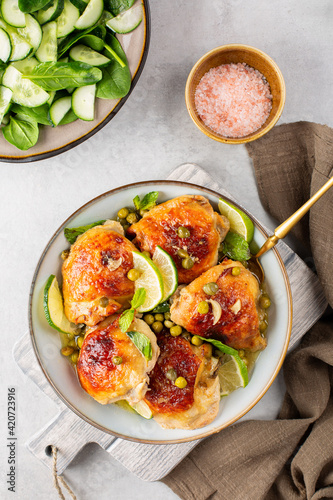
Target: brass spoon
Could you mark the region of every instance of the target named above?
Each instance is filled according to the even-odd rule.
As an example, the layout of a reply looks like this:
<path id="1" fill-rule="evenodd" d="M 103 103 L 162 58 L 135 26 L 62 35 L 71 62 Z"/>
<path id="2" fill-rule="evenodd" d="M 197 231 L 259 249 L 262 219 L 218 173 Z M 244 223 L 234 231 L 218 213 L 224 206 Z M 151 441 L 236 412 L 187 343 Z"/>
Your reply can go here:
<path id="1" fill-rule="evenodd" d="M 256 254 L 253 256 L 254 264 L 258 266 L 262 274 L 262 277 L 257 276 L 261 282 L 264 278 L 264 272 L 262 267 L 258 259 L 262 255 L 269 250 L 274 247 L 279 240 L 285 237 L 296 224 L 309 210 L 313 206 L 333 185 L 333 177 L 331 177 L 312 197 L 293 214 L 285 221 L 281 224 L 275 229 L 274 234 L 267 238 L 265 242 Z"/>

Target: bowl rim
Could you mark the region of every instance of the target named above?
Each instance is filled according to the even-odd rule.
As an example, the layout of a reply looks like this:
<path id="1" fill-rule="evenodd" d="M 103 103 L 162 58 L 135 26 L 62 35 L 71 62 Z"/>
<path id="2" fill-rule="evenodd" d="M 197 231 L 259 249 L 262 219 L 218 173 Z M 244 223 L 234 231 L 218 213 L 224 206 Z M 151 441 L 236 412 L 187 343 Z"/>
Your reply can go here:
<path id="1" fill-rule="evenodd" d="M 234 44 L 236 43 L 218 46 L 204 54 L 195 64 L 192 68 L 187 79 L 185 89 L 185 101 L 188 112 L 192 120 L 201 132 L 202 132 L 209 137 L 219 142 L 231 144 L 241 144 L 254 141 L 261 137 L 270 131 L 280 118 L 285 105 L 286 95 L 286 88 L 284 78 L 280 69 L 276 63 L 268 54 L 257 48 L 246 44 Z M 256 54 L 267 61 L 272 67 L 276 73 L 281 87 L 281 100 L 274 116 L 269 124 L 265 127 L 259 129 L 257 133 L 239 138 L 232 138 L 224 137 L 216 133 L 204 125 L 192 108 L 190 100 L 190 87 L 192 79 L 198 68 L 207 58 L 222 51 L 223 52 L 233 50 L 246 50 Z"/>
<path id="2" fill-rule="evenodd" d="M 286 336 L 279 362 L 276 367 L 270 378 L 263 389 L 249 405 L 245 408 L 239 414 L 223 424 L 208 431 L 204 431 L 198 435 L 175 439 L 161 440 L 152 440 L 132 437 L 118 432 L 112 431 L 94 421 L 76 408 L 58 389 L 44 367 L 38 348 L 37 342 L 34 335 L 32 312 L 34 290 L 40 268 L 47 253 L 56 238 L 71 219 L 85 210 L 85 208 L 93 204 L 106 197 L 125 190 L 140 186 L 153 186 L 157 184 L 170 186 L 175 185 L 182 187 L 188 187 L 218 198 L 222 196 L 226 200 L 231 202 L 237 206 L 238 203 L 212 189 L 200 186 L 196 184 L 183 181 L 169 180 L 150 180 L 148 181 L 141 181 L 120 186 L 105 192 L 93 198 L 80 207 L 69 216 L 58 228 L 54 233 L 45 247 L 39 259 L 34 272 L 29 294 L 28 311 L 28 318 L 30 338 L 36 358 L 41 369 L 49 384 L 63 403 L 79 417 L 94 427 L 113 436 L 130 441 L 146 444 L 177 444 L 201 439 L 217 433 L 236 422 L 253 408 L 264 395 L 272 384 L 280 370 L 286 356 L 291 334 L 292 324 L 292 315 L 293 309 L 291 288 L 287 272 L 285 266 L 278 250 L 274 247 L 270 250 L 274 252 L 280 268 L 286 288 L 288 308 L 288 323 Z M 241 208 L 254 222 L 257 228 L 266 239 L 268 235 L 266 231 L 254 216 L 241 207 Z"/>
<path id="3" fill-rule="evenodd" d="M 140 77 L 146 62 L 148 55 L 151 33 L 151 18 L 150 13 L 149 0 L 142 0 L 143 6 L 145 28 L 144 33 L 144 40 L 139 61 L 135 72 L 132 78 L 131 86 L 128 94 L 119 100 L 103 119 L 101 119 L 92 129 L 73 140 L 61 146 L 49 149 L 46 146 L 44 151 L 39 152 L 32 154 L 22 152 L 22 154 L 17 156 L 5 155 L 0 155 L 0 162 L 15 163 L 26 163 L 48 159 L 70 150 L 75 147 L 81 144 L 94 135 L 110 122 L 122 107 L 130 96 Z"/>

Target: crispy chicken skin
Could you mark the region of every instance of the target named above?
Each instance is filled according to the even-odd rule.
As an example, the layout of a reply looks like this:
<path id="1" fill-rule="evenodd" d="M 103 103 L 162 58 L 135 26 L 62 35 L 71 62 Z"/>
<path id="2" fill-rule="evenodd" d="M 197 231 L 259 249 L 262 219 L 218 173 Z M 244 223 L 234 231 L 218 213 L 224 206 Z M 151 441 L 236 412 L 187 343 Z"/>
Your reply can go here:
<path id="1" fill-rule="evenodd" d="M 245 349 L 251 351 L 263 350 L 266 346 L 266 341 L 261 335 L 259 329 L 260 316 L 262 312 L 258 304 L 260 292 L 257 280 L 239 261 L 224 260 L 221 264 L 208 270 L 190 284 L 182 289 L 174 301 L 171 308 L 171 320 L 185 328 L 190 332 L 204 337 L 217 339 L 236 349 Z M 208 314 L 201 314 L 197 311 L 199 302 L 211 299 L 221 305 L 221 315 L 215 325 L 216 317 L 213 313 L 213 305 L 211 302 Z M 207 295 L 203 290 L 203 285 L 212 282 L 218 283 L 219 289 L 215 295 Z M 232 276 L 232 267 L 237 267 L 241 270 L 239 276 Z"/>
<path id="2" fill-rule="evenodd" d="M 211 352 L 210 346 L 206 344 L 196 347 L 182 337 L 173 337 L 168 333 L 162 332 L 156 335 L 160 351 L 160 355 L 154 368 L 150 375 L 149 389 L 146 394 L 145 399 L 153 414 L 154 418 L 161 427 L 172 429 L 178 428 L 183 429 L 194 429 L 202 427 L 214 420 L 218 412 L 220 397 L 220 384 L 215 372 L 218 361 L 210 356 Z M 178 388 L 166 375 L 170 369 L 174 369 L 179 377 L 184 377 L 188 383 L 185 388 Z"/>
<path id="3" fill-rule="evenodd" d="M 132 243 L 124 237 L 122 226 L 114 221 L 108 221 L 104 224 L 90 229 L 80 236 L 72 246 L 68 257 L 64 262 L 62 269 L 63 283 L 64 311 L 67 317 L 73 323 L 84 323 L 89 326 L 93 326 L 106 317 L 116 312 L 134 295 L 134 283 L 127 278 L 127 273 L 133 266 L 132 250 L 137 250 Z M 102 307 L 100 300 L 104 296 L 110 300 L 106 307 Z"/>
<path id="4" fill-rule="evenodd" d="M 159 352 L 155 336 L 146 323 L 139 319 L 135 318 L 129 329 L 138 331 L 146 335 L 150 340 L 152 347 L 152 359 L 148 362 L 129 337 L 119 329 L 118 319 L 108 318 L 97 326 L 84 340 L 77 365 L 77 370 L 80 383 L 84 390 L 97 401 L 102 404 L 106 404 L 120 400 L 126 400 L 131 404 L 137 403 L 143 398 L 147 390 L 149 379 L 148 375 L 156 363 Z M 117 365 L 113 360 L 115 356 L 122 357 L 122 363 Z"/>
<path id="5" fill-rule="evenodd" d="M 158 205 L 145 214 L 141 220 L 130 227 L 127 233 L 136 236 L 134 243 L 138 245 L 142 251 L 148 251 L 153 255 L 156 245 L 160 246 L 172 256 L 178 270 L 179 283 L 189 283 L 205 271 L 216 264 L 218 259 L 218 249 L 229 229 L 230 225 L 228 219 L 215 212 L 207 199 L 199 195 L 184 195 L 165 202 Z M 194 266 L 190 269 L 183 269 L 182 264 L 182 258 L 176 252 L 183 248 L 194 261 Z M 176 231 L 181 227 L 188 229 L 190 233 L 189 237 L 181 238 Z"/>

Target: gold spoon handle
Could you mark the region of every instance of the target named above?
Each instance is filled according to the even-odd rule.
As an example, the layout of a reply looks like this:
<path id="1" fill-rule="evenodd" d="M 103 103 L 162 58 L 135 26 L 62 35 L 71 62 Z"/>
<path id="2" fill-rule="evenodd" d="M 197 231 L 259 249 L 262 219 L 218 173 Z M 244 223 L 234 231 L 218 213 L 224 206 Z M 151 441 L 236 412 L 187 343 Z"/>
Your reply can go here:
<path id="1" fill-rule="evenodd" d="M 333 186 L 333 177 L 331 177 L 312 197 L 293 214 L 289 218 L 276 228 L 273 235 L 269 237 L 260 249 L 255 256 L 257 258 L 264 254 L 265 252 L 274 247 L 278 240 L 284 238 L 296 224 L 323 195 L 325 193 Z"/>

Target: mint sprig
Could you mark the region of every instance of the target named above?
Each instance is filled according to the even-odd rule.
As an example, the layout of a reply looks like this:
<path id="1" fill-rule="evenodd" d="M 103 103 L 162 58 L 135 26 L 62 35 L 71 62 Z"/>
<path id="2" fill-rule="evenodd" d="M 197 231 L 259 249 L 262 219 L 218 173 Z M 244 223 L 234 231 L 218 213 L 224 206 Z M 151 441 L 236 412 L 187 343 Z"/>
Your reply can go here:
<path id="1" fill-rule="evenodd" d="M 144 302 L 146 297 L 146 292 L 145 288 L 138 288 L 135 293 L 131 302 L 131 308 L 124 311 L 121 315 L 119 319 L 119 327 L 122 332 L 126 333 L 132 322 L 134 318 L 135 314 L 135 310 L 139 308 Z"/>
<path id="2" fill-rule="evenodd" d="M 141 201 L 138 195 L 133 199 L 134 206 L 137 211 L 142 210 L 148 210 L 152 208 L 156 205 L 156 203 L 159 193 L 155 191 L 147 193 Z"/>

